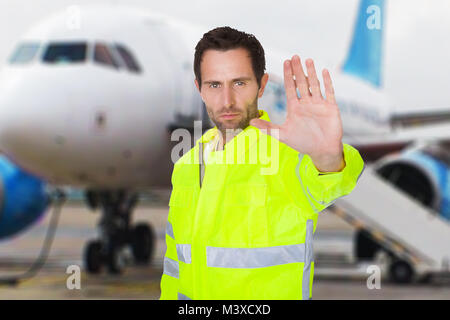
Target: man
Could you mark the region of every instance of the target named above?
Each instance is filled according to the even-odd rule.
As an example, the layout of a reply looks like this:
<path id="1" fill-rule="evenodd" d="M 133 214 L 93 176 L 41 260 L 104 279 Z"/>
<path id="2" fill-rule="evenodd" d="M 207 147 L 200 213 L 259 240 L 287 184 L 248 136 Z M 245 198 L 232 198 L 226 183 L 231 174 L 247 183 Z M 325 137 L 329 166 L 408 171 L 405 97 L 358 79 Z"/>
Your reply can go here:
<path id="1" fill-rule="evenodd" d="M 271 123 L 266 112 L 258 109 L 258 100 L 263 94 L 268 78 L 265 69 L 264 51 L 256 37 L 224 26 L 210 31 L 197 43 L 194 62 L 195 83 L 206 106 L 209 116 L 216 126 L 208 131 L 197 141 L 195 146 L 176 162 L 172 177 L 173 188 L 169 205 L 170 209 L 166 231 L 167 248 L 161 282 L 161 299 L 311 299 L 314 265 L 312 247 L 312 240 L 319 212 L 331 204 L 333 200 L 352 191 L 364 165 L 358 151 L 350 146 L 342 143 L 342 125 L 329 73 L 324 69 L 323 75 L 326 98 L 322 97 L 319 81 L 312 60 L 306 60 L 307 77 L 303 71 L 300 59 L 297 55 L 284 62 L 284 78 L 287 101 L 287 115 L 285 123 L 280 126 Z"/>

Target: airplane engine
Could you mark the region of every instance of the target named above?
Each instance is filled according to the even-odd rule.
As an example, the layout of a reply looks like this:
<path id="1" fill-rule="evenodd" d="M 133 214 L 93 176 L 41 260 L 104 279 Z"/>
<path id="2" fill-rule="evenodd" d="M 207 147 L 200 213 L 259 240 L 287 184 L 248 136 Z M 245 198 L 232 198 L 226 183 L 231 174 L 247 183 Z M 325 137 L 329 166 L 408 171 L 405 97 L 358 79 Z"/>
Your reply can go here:
<path id="1" fill-rule="evenodd" d="M 450 154 L 449 149 L 442 144 L 436 143 L 410 148 L 397 155 L 389 155 L 379 161 L 376 165 L 376 170 L 380 175 L 424 205 L 435 210 L 439 214 L 450 221 Z"/>
<path id="2" fill-rule="evenodd" d="M 45 183 L 41 180 L 20 169 L 3 156 L 0 156 L 0 240 L 18 233 L 24 230 L 38 220 L 44 213 L 49 203 L 49 199 L 46 193 L 45 187 Z"/>

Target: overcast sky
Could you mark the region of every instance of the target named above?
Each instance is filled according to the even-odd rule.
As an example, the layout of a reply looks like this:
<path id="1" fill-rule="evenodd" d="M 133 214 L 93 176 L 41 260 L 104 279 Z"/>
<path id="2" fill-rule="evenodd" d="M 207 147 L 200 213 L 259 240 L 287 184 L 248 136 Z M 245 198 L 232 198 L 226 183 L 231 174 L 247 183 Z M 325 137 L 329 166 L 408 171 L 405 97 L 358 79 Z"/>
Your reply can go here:
<path id="1" fill-rule="evenodd" d="M 272 46 L 291 54 L 297 53 L 302 57 L 311 57 L 320 61 L 332 70 L 341 64 L 348 48 L 359 0 L 260 0 L 256 1 L 232 0 L 221 1 L 203 0 L 166 0 L 162 1 L 138 0 L 105 0 L 96 2 L 111 4 L 126 4 L 160 12 L 205 26 L 205 31 L 217 26 L 228 25 L 254 34 L 264 46 Z M 387 0 L 385 30 L 384 88 L 396 110 L 405 110 L 437 108 L 450 108 L 450 0 Z M 71 5 L 92 3 L 92 0 L 73 1 L 63 0 L 0 0 L 0 33 L 2 41 L 0 45 L 0 62 L 4 62 L 10 54 L 18 37 L 34 24 L 55 10 L 62 10 Z"/>

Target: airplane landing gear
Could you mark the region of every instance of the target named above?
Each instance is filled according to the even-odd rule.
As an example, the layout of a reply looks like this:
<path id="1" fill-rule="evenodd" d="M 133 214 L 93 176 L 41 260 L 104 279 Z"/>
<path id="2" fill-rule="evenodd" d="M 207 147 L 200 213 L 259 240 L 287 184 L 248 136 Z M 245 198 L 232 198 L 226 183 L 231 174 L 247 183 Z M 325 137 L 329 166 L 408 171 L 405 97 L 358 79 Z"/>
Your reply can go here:
<path id="1" fill-rule="evenodd" d="M 134 227 L 133 234 L 132 250 L 134 258 L 136 263 L 141 264 L 148 264 L 153 253 L 154 243 L 155 236 L 153 230 L 150 226 L 146 224 L 140 223 Z"/>
<path id="2" fill-rule="evenodd" d="M 85 259 L 85 266 L 86 270 L 90 273 L 98 273 L 101 271 L 103 263 L 103 248 L 102 243 L 98 240 L 92 240 L 87 243 L 87 244 L 85 248 L 84 261 Z"/>
<path id="3" fill-rule="evenodd" d="M 109 273 L 116 274 L 122 273 L 125 267 L 133 261 L 137 264 L 148 264 L 152 257 L 154 245 L 154 232 L 150 225 L 142 223 L 137 224 L 135 227 L 130 226 L 130 216 L 138 200 L 138 195 L 121 190 L 119 191 L 110 191 L 98 192 L 88 191 L 87 201 L 88 205 L 95 204 L 102 208 L 102 216 L 99 223 L 100 234 L 100 238 L 88 242 L 84 251 L 84 262 L 87 273 L 99 274 L 102 270 L 105 265 Z"/>

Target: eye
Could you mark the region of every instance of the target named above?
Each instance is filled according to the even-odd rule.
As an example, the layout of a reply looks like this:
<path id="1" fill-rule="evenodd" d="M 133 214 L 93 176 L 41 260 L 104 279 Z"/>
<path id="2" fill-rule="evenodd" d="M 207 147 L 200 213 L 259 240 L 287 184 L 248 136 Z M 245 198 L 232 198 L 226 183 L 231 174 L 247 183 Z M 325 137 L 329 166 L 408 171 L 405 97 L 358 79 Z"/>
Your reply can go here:
<path id="1" fill-rule="evenodd" d="M 209 87 L 212 88 L 218 88 L 219 87 L 219 83 L 210 83 Z"/>
<path id="2" fill-rule="evenodd" d="M 236 81 L 235 84 L 239 86 L 242 86 L 246 84 L 242 81 Z"/>

